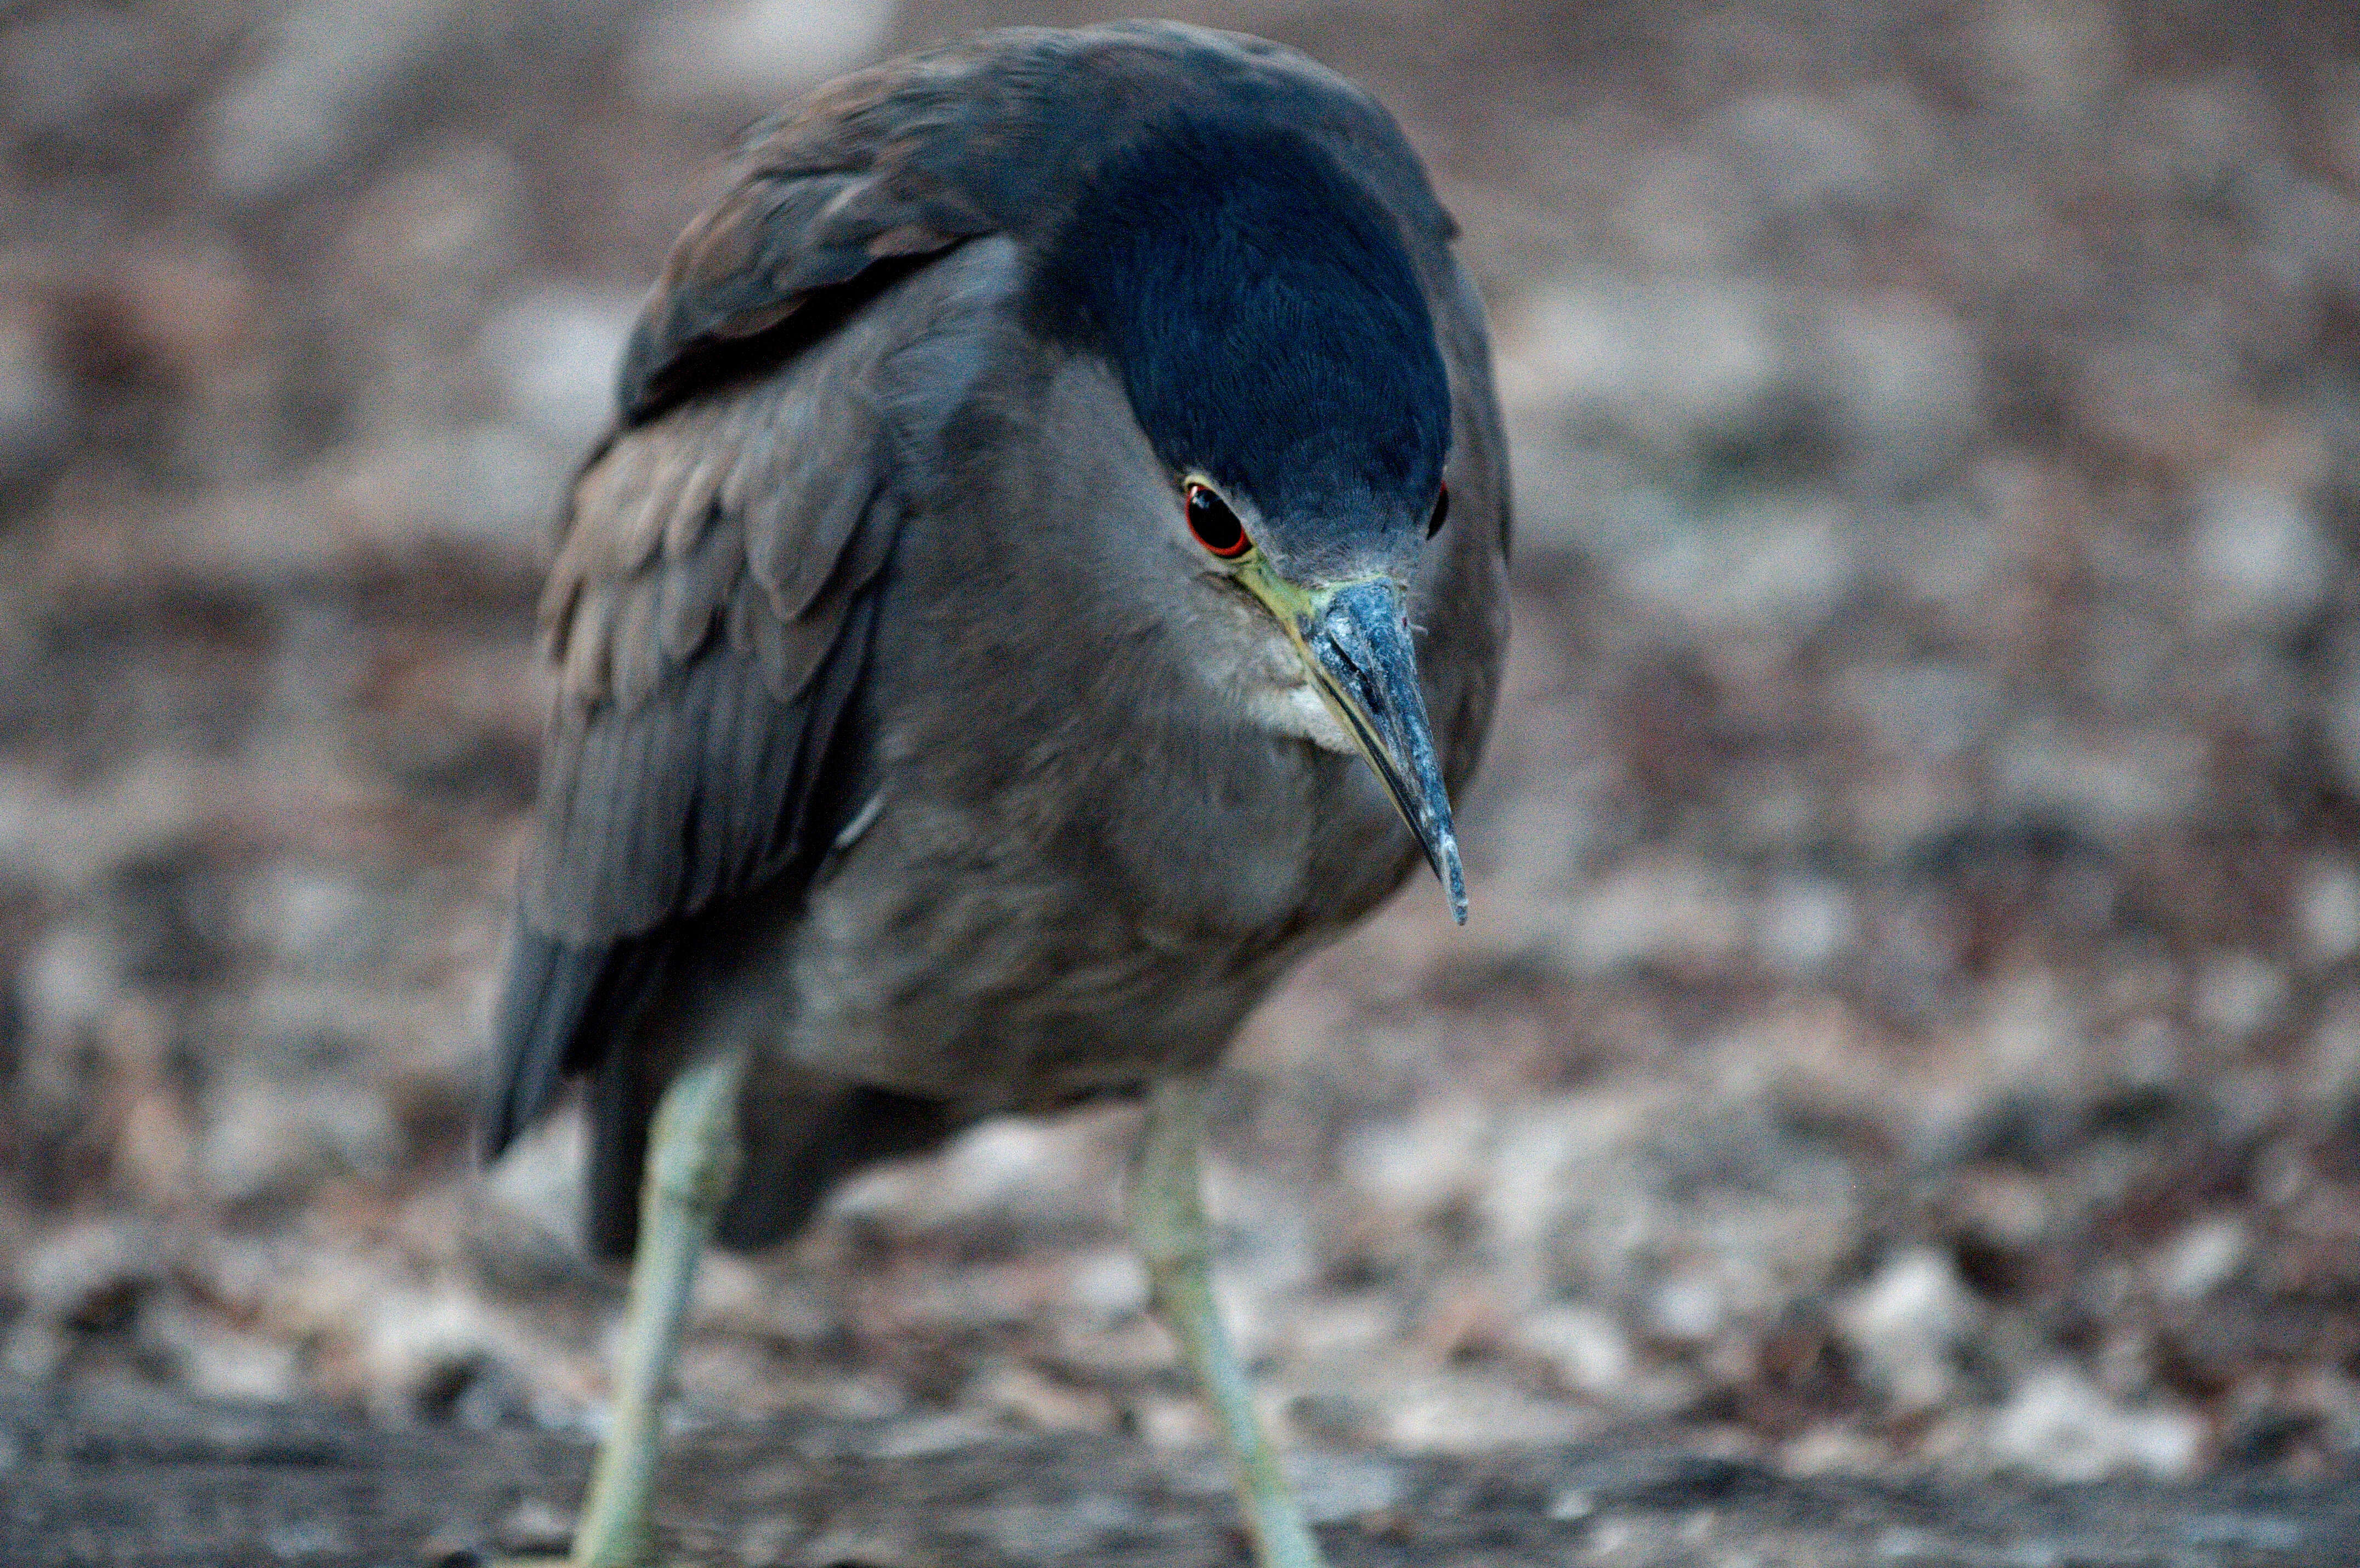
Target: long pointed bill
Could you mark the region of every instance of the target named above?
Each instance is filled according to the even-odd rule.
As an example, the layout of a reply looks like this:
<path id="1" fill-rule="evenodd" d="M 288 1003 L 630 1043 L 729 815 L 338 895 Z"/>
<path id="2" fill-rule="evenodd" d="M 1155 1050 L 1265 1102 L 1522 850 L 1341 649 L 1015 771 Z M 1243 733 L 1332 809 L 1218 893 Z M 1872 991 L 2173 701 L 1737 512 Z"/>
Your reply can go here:
<path id="1" fill-rule="evenodd" d="M 1414 650 L 1400 590 L 1389 579 L 1373 579 L 1300 597 L 1290 626 L 1321 695 L 1377 775 L 1445 887 L 1456 921 L 1465 923 L 1469 908 L 1449 803 L 1415 662 Z"/>

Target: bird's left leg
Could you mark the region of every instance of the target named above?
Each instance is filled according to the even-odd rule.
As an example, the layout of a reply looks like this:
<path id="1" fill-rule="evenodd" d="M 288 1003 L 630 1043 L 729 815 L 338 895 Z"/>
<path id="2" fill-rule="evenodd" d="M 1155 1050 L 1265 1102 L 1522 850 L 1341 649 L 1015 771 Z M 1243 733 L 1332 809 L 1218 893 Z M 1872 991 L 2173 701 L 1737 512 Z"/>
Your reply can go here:
<path id="1" fill-rule="evenodd" d="M 740 1160 L 738 1101 L 748 1053 L 742 1047 L 702 1060 L 679 1074 L 667 1088 L 655 1115 L 642 1189 L 640 1227 L 634 1259 L 609 1431 L 602 1445 L 572 1551 L 572 1568 L 646 1568 L 655 1560 L 650 1512 L 660 1439 L 661 1405 L 673 1368 L 698 1261 L 732 1186 Z"/>
<path id="2" fill-rule="evenodd" d="M 1251 1385 L 1221 1323 L 1211 1291 L 1208 1228 L 1201 1203 L 1199 1152 L 1204 1132 L 1206 1081 L 1194 1076 L 1161 1080 L 1151 1089 L 1142 1139 L 1134 1166 L 1130 1201 L 1131 1233 L 1149 1271 L 1153 1303 L 1178 1337 L 1184 1355 L 1213 1410 L 1224 1450 L 1229 1460 L 1242 1511 L 1262 1568 L 1321 1568 L 1321 1554 L 1281 1469 L 1279 1457 L 1254 1409 Z"/>

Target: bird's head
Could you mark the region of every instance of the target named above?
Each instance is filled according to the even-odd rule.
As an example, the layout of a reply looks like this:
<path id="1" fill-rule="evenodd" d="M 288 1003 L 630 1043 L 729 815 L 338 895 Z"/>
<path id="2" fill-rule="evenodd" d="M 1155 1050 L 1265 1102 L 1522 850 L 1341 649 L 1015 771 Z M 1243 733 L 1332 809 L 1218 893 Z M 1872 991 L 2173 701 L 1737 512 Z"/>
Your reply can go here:
<path id="1" fill-rule="evenodd" d="M 1108 160 L 1050 249 L 1035 298 L 1054 325 L 1108 358 L 1168 480 L 1170 513 L 1188 576 L 1204 591 L 1246 604 L 1292 651 L 1288 695 L 1268 706 L 1277 726 L 1365 757 L 1447 889 L 1455 918 L 1466 920 L 1466 896 L 1448 795 L 1419 680 L 1406 604 L 1420 551 L 1448 514 L 1443 472 L 1452 419 L 1449 384 L 1423 293 L 1393 218 L 1331 157 L 1303 134 L 1213 113 L 1167 120 Z"/>

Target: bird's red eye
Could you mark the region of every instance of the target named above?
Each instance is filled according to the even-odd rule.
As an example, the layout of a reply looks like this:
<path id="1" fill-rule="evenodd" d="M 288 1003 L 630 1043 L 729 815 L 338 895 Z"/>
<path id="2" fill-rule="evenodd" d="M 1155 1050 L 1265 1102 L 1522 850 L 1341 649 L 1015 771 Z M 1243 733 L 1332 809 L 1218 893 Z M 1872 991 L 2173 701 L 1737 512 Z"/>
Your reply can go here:
<path id="1" fill-rule="evenodd" d="M 1426 538 L 1430 539 L 1439 531 L 1448 519 L 1450 505 L 1449 493 L 1446 485 L 1439 488 L 1437 501 L 1431 513 L 1426 530 Z"/>
<path id="2" fill-rule="evenodd" d="M 1225 560 L 1238 560 L 1252 548 L 1251 539 L 1231 508 L 1208 485 L 1191 482 L 1185 488 L 1185 510 L 1190 528 L 1200 544 L 1214 556 Z"/>

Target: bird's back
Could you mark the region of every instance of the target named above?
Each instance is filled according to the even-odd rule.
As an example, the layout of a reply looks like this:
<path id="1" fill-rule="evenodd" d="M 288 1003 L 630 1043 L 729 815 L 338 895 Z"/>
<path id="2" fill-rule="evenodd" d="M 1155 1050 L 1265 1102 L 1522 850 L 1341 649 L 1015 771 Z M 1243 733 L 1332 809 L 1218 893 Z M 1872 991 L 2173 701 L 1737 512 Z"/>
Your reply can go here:
<path id="1" fill-rule="evenodd" d="M 1057 552 L 1027 551 L 1022 485 L 1062 486 L 1087 510 L 1103 452 L 1124 438 L 1116 384 L 1030 333 L 1028 285 L 1046 243 L 1112 149 L 1199 111 L 1288 125 L 1328 151 L 1389 213 L 1426 298 L 1451 385 L 1450 523 L 1423 557 L 1412 606 L 1429 708 L 1451 781 L 1472 770 L 1504 640 L 1505 467 L 1479 305 L 1447 249 L 1450 226 L 1397 129 L 1368 97 L 1292 52 L 1192 27 L 1138 26 L 999 34 L 846 78 L 750 138 L 733 189 L 684 234 L 629 340 L 614 430 L 585 467 L 568 504 L 543 617 L 560 688 L 497 1034 L 487 1147 L 496 1153 L 574 1072 L 590 1075 L 598 1138 L 593 1232 L 626 1248 L 647 1112 L 677 1061 L 730 1028 L 776 1033 L 756 1178 L 797 1174 L 794 1202 L 738 1229 L 763 1240 L 804 1211 L 847 1153 L 923 1141 L 974 1110 L 1131 1083 L 1179 1049 L 1208 1055 L 1288 962 L 1394 884 L 1415 855 L 1346 759 L 1157 710 L 1160 674 L 1124 625 L 1028 648 L 1025 627 L 1059 628 Z M 1302 847 L 1299 895 L 1278 885 L 1249 920 L 1183 896 L 1187 878 L 1116 876 L 1138 835 L 1164 834 L 1175 768 L 1212 800 L 1261 791 L 1261 823 L 1311 805 L 1361 835 Z M 1073 723 L 1037 723 L 1043 691 L 1079 700 Z M 1157 792 L 1127 791 L 1109 760 L 1127 758 Z"/>

